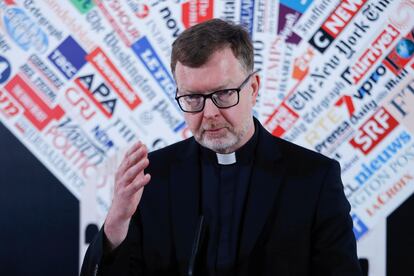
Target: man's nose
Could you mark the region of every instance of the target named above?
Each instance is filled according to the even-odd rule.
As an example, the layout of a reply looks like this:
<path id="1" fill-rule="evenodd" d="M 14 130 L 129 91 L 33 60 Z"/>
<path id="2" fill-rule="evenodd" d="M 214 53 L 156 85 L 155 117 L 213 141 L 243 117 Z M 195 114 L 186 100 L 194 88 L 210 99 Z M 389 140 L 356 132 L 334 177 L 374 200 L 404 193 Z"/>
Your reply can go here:
<path id="1" fill-rule="evenodd" d="M 209 99 L 206 99 L 204 108 L 203 113 L 204 117 L 214 117 L 218 115 L 219 113 L 219 108 L 214 104 L 212 100 L 208 98 Z"/>

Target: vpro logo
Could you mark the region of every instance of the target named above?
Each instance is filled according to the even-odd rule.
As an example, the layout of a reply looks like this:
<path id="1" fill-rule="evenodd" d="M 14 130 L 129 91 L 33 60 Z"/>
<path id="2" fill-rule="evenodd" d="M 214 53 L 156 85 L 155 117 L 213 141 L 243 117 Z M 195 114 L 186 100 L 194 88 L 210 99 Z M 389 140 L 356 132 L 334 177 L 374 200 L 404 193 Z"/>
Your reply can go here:
<path id="1" fill-rule="evenodd" d="M 174 81 L 171 75 L 170 75 L 146 37 L 145 36 L 138 40 L 132 45 L 132 49 L 146 68 L 151 74 L 162 90 L 167 96 L 176 107 L 175 96 L 175 91 L 176 89 Z"/>
<path id="2" fill-rule="evenodd" d="M 72 78 L 78 71 L 86 62 L 85 57 L 86 53 L 78 43 L 69 35 L 56 49 L 52 51 L 48 58 L 68 80 Z"/>
<path id="3" fill-rule="evenodd" d="M 11 68 L 10 64 L 8 60 L 2 56 L 0 56 L 0 84 L 4 83 L 9 77 L 11 73 Z"/>
<path id="4" fill-rule="evenodd" d="M 46 34 L 24 13 L 24 11 L 18 8 L 10 8 L 6 10 L 3 18 L 6 29 L 11 38 L 25 51 L 27 51 L 31 48 L 33 48 L 39 53 L 43 53 L 47 51 L 48 45 L 48 38 Z"/>

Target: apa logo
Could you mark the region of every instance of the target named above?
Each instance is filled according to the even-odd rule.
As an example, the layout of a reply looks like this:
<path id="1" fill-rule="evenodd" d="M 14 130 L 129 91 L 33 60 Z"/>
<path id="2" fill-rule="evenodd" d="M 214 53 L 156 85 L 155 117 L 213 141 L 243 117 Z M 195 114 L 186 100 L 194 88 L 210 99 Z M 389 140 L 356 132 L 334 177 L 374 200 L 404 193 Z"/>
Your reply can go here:
<path id="1" fill-rule="evenodd" d="M 4 21 L 6 30 L 10 36 L 16 43 L 20 47 L 25 51 L 27 51 L 31 48 L 34 48 L 36 52 L 43 53 L 47 51 L 48 45 L 48 38 L 46 34 L 26 15 L 24 11 L 18 8 L 13 7 L 6 10 L 4 14 Z"/>
<path id="2" fill-rule="evenodd" d="M 125 103 L 131 110 L 135 109 L 141 102 L 141 100 L 135 93 L 133 89 L 127 81 L 122 75 L 106 54 L 98 47 L 85 58 L 94 66 L 101 75 L 111 86 L 114 90 Z"/>
<path id="3" fill-rule="evenodd" d="M 360 151 L 366 155 L 380 143 L 392 130 L 398 126 L 398 122 L 386 109 L 382 107 L 359 128 L 359 130 L 354 138 L 350 140 L 350 144 L 355 148 L 359 149 Z"/>
<path id="4" fill-rule="evenodd" d="M 101 111 L 107 118 L 111 118 L 115 110 L 117 99 L 113 94 L 110 88 L 103 82 L 99 83 L 95 88 L 92 88 L 94 84 L 94 80 L 95 74 L 89 74 L 87 75 L 81 76 L 76 79 L 75 78 L 75 82 L 82 90 L 94 103 Z"/>
<path id="5" fill-rule="evenodd" d="M 10 77 L 11 71 L 11 67 L 9 62 L 7 59 L 0 55 L 0 84 L 4 83 Z"/>

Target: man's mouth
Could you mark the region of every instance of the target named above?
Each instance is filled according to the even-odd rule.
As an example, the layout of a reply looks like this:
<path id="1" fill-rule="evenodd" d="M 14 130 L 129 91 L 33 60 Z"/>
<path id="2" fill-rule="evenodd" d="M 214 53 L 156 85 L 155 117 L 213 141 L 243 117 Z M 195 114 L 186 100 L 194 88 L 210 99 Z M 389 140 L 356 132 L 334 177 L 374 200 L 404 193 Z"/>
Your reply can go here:
<path id="1" fill-rule="evenodd" d="M 222 135 L 223 131 L 227 128 L 225 127 L 214 127 L 212 128 L 204 129 L 204 133 L 208 135 L 214 135 L 212 136 L 218 135 Z"/>
<path id="2" fill-rule="evenodd" d="M 211 132 L 217 132 L 225 128 L 223 127 L 221 128 L 207 129 L 204 131 Z"/>

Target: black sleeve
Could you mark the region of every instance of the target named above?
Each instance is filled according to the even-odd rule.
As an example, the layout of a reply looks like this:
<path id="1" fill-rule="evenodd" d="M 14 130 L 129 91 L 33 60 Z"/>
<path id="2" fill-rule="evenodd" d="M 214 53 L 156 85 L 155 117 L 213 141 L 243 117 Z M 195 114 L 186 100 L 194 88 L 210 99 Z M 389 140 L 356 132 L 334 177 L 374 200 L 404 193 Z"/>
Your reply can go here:
<path id="1" fill-rule="evenodd" d="M 97 275 L 101 276 L 110 275 L 124 276 L 131 275 L 144 275 L 144 266 L 141 243 L 141 235 L 138 212 L 131 219 L 127 236 L 123 242 L 118 247 L 113 250 L 108 249 L 108 243 L 103 226 L 96 236 L 94 240 L 89 246 L 84 258 L 80 275 L 83 276 L 93 276 Z"/>
<path id="2" fill-rule="evenodd" d="M 350 215 L 350 205 L 346 198 L 343 189 L 343 185 L 340 176 L 340 167 L 338 161 L 331 162 L 330 168 L 327 171 L 321 190 L 314 222 L 312 230 L 312 258 L 311 262 L 312 275 L 324 276 L 325 275 L 348 276 L 358 276 L 362 275 L 356 252 L 356 243 L 353 231 L 353 224 Z"/>

